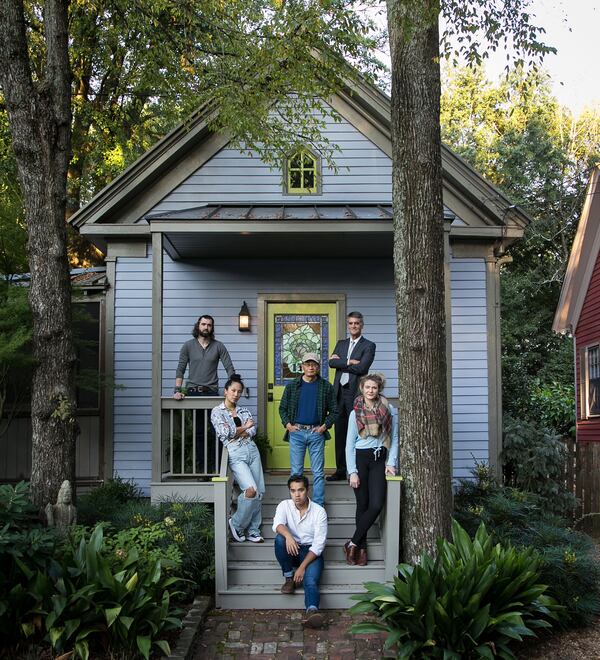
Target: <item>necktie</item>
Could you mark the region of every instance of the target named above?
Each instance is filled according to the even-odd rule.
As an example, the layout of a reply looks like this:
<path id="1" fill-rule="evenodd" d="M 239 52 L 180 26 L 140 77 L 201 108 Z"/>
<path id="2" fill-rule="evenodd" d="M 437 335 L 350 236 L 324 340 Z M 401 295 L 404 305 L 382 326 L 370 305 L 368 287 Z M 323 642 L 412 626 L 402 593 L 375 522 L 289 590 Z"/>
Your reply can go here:
<path id="1" fill-rule="evenodd" d="M 345 371 L 341 376 L 340 380 L 340 384 L 343 386 L 347 384 L 349 381 L 349 374 Z M 354 340 L 350 340 L 348 350 L 347 356 L 347 360 L 349 360 L 351 356 L 354 347 L 356 343 Z"/>

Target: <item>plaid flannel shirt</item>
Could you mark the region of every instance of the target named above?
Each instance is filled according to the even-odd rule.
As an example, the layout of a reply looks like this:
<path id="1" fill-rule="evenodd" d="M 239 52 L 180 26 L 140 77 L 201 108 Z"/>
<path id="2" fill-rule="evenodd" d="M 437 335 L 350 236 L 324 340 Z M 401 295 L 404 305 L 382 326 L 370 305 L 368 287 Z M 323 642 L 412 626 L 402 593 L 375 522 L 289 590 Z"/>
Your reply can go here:
<path id="1" fill-rule="evenodd" d="M 320 425 L 325 424 L 329 430 L 333 426 L 337 411 L 337 405 L 333 387 L 328 381 L 319 376 L 317 380 L 318 384 L 317 395 L 317 413 Z M 298 405 L 302 383 L 302 377 L 301 377 L 286 385 L 279 407 L 279 412 L 282 423 L 284 427 L 289 423 L 293 424 L 296 420 Z M 331 437 L 327 429 L 323 435 L 326 441 Z M 289 442 L 289 432 L 286 430 L 284 441 Z"/>

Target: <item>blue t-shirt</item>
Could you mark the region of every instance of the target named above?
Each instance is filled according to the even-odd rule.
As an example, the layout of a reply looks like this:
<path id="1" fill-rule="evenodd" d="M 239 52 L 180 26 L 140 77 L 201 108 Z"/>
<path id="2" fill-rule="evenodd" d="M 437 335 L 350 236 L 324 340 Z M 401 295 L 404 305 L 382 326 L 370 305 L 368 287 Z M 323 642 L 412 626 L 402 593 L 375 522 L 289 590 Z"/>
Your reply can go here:
<path id="1" fill-rule="evenodd" d="M 318 424 L 319 420 L 317 416 L 317 406 L 318 380 L 310 382 L 303 381 L 300 388 L 300 393 L 296 418 L 295 422 L 301 424 L 309 425 Z"/>

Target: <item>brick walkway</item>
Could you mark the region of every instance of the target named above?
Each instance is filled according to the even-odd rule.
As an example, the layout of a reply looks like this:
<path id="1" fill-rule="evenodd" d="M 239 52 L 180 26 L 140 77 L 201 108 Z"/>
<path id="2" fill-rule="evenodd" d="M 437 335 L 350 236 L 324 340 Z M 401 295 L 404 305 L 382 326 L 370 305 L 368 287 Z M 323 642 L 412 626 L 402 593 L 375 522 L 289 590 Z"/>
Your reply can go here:
<path id="1" fill-rule="evenodd" d="M 394 653 L 383 654 L 384 635 L 371 634 L 353 635 L 348 630 L 353 623 L 365 620 L 361 615 L 352 616 L 345 610 L 322 610 L 326 617 L 325 626 L 319 630 L 304 628 L 302 624 L 303 611 L 293 610 L 212 610 L 208 615 L 195 650 L 194 660 L 206 660 L 216 658 L 230 660 L 248 659 L 253 660 L 288 660 L 300 658 L 304 660 L 373 660 L 385 657 L 395 657 Z"/>

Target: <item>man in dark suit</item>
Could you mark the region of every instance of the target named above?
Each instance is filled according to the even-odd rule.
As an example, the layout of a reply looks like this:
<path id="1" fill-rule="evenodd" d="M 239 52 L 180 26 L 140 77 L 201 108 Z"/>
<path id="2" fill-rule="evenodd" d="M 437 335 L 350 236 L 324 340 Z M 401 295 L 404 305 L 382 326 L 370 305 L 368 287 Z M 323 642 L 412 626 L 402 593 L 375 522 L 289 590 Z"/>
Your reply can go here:
<path id="1" fill-rule="evenodd" d="M 327 477 L 327 481 L 346 480 L 346 466 L 345 449 L 348 420 L 358 388 L 360 377 L 368 373 L 375 357 L 376 345 L 362 336 L 363 323 L 363 315 L 359 312 L 349 312 L 347 319 L 349 338 L 337 342 L 329 361 L 329 367 L 336 370 L 333 386 L 338 406 L 338 413 L 335 424 L 336 472 Z"/>

